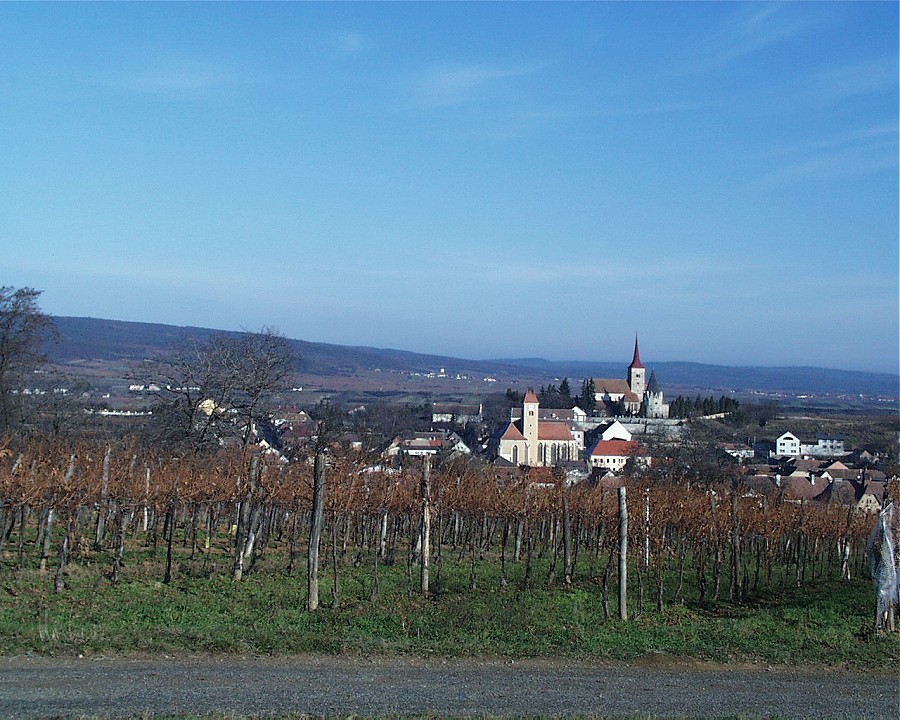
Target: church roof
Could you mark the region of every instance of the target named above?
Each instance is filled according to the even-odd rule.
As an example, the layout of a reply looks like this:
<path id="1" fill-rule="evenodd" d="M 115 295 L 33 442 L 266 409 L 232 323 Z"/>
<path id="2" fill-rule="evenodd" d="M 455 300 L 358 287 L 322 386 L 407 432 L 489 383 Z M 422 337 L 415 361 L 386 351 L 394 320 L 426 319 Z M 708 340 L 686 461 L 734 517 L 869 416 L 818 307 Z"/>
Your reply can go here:
<path id="1" fill-rule="evenodd" d="M 516 423 L 511 422 L 501 436 L 500 440 L 525 440 L 524 436 Z"/>
<path id="2" fill-rule="evenodd" d="M 569 441 L 573 440 L 572 433 L 568 423 L 562 422 L 548 422 L 544 421 L 539 423 L 538 428 L 538 440 L 565 441 Z"/>
<path id="3" fill-rule="evenodd" d="M 633 359 L 629 368 L 638 368 L 642 369 L 645 367 L 642 363 L 640 357 L 638 341 L 638 338 L 636 334 Z"/>
<path id="4" fill-rule="evenodd" d="M 612 395 L 617 394 L 625 395 L 632 390 L 625 379 L 593 378 L 595 393 L 599 393 Z"/>
<path id="5" fill-rule="evenodd" d="M 528 388 L 524 398 L 524 403 L 539 403 L 538 397 L 537 397 L 532 388 Z"/>
<path id="6" fill-rule="evenodd" d="M 654 393 L 659 392 L 659 387 L 657 379 L 655 373 L 655 371 L 651 371 L 650 377 L 647 386 L 647 391 Z"/>

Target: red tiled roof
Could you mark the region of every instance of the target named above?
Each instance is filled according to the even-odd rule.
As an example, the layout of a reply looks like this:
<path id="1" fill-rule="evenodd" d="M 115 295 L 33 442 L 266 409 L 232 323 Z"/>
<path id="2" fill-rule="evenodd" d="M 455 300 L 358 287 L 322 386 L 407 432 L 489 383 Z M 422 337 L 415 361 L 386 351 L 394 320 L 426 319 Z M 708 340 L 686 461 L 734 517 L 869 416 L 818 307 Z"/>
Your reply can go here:
<path id="1" fill-rule="evenodd" d="M 641 448 L 638 443 L 634 441 L 614 440 L 600 440 L 591 448 L 590 456 L 606 456 L 629 457 L 635 455 L 647 455 L 646 451 Z"/>
<path id="2" fill-rule="evenodd" d="M 563 422 L 545 422 L 539 422 L 538 429 L 538 440 L 545 440 L 568 441 L 574 440 L 568 424 Z"/>
<path id="3" fill-rule="evenodd" d="M 827 485 L 820 481 L 818 484 L 812 483 L 807 479 L 800 477 L 789 477 L 782 479 L 784 489 L 788 495 L 798 499 L 804 499 L 811 500 L 827 490 Z"/>
<path id="4" fill-rule="evenodd" d="M 532 388 L 528 388 L 524 398 L 524 403 L 539 403 L 538 399 Z"/>
<path id="5" fill-rule="evenodd" d="M 626 380 L 622 379 L 593 378 L 595 393 L 618 394 L 626 394 L 632 392 Z"/>
<path id="6" fill-rule="evenodd" d="M 524 436 L 519 428 L 516 424 L 511 422 L 501 436 L 501 440 L 525 440 Z"/>

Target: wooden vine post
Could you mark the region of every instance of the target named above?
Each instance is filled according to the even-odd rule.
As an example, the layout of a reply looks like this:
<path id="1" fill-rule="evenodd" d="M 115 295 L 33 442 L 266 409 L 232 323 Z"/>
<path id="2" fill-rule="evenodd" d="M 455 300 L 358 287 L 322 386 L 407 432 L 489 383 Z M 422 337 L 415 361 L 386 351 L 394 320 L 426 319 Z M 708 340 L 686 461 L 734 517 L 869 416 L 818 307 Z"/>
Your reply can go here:
<path id="1" fill-rule="evenodd" d="M 420 563 L 420 587 L 422 594 L 427 595 L 429 591 L 429 572 L 430 550 L 431 518 L 430 486 L 431 456 L 424 456 L 422 477 L 420 489 L 422 512 L 420 535 L 421 544 Z"/>
<path id="2" fill-rule="evenodd" d="M 628 519 L 626 495 L 626 491 L 625 487 L 620 487 L 618 491 L 619 495 L 619 606 L 619 614 L 620 620 L 627 621 L 628 617 L 627 602 L 627 565 L 628 543 Z"/>
<path id="3" fill-rule="evenodd" d="M 312 613 L 318 609 L 319 601 L 318 573 L 319 559 L 319 549 L 323 526 L 324 495 L 325 485 L 325 456 L 324 449 L 320 448 L 316 452 L 314 464 L 311 520 L 307 558 L 308 580 L 308 589 L 307 610 Z"/>

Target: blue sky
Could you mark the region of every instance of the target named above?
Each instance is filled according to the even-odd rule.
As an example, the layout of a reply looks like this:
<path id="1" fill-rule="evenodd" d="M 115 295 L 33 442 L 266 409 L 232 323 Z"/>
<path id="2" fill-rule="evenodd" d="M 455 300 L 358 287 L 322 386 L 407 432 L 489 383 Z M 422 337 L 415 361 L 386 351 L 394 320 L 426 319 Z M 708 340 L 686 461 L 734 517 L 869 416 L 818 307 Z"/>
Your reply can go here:
<path id="1" fill-rule="evenodd" d="M 478 358 L 538 356 L 566 360 L 628 360 L 636 330 L 645 361 L 685 360 L 726 364 L 803 365 L 898 372 L 898 5 L 855 3 L 464 3 L 2 4 L 0 19 L 0 284 L 41 288 L 43 309 L 58 314 L 237 329 L 273 326 L 289 337 Z"/>

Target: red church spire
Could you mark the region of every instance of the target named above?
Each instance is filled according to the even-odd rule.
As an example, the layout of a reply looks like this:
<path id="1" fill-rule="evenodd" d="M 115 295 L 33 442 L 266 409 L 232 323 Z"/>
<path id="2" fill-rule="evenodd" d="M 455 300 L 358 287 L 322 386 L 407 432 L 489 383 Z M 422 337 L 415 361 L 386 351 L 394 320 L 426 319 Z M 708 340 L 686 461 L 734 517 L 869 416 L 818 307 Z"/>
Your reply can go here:
<path id="1" fill-rule="evenodd" d="M 642 369 L 645 367 L 642 363 L 640 357 L 637 332 L 636 335 L 633 359 L 629 368 L 638 368 Z"/>

